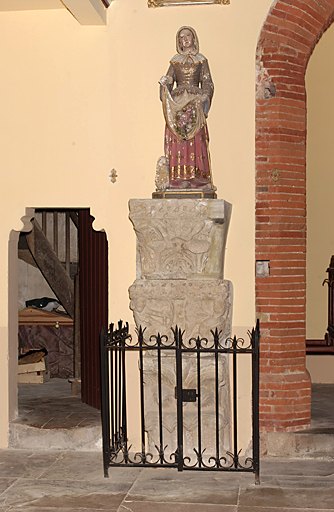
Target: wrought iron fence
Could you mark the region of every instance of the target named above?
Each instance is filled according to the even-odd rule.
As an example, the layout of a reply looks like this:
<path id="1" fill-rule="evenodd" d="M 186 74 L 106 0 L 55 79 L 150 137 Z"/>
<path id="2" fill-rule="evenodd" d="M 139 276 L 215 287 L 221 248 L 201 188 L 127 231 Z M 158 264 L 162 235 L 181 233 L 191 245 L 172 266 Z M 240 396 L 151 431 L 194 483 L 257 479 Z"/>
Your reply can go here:
<path id="1" fill-rule="evenodd" d="M 172 336 L 161 335 L 145 336 L 145 329 L 139 328 L 134 340 L 129 332 L 129 326 L 120 321 L 117 325 L 111 324 L 108 332 L 102 332 L 100 341 L 101 355 L 102 401 L 101 405 L 104 475 L 108 478 L 108 469 L 113 466 L 170 467 L 180 470 L 229 471 L 254 472 L 255 482 L 259 483 L 260 460 L 259 455 L 259 344 L 260 334 L 259 321 L 246 339 L 234 337 L 224 339 L 218 328 L 211 332 L 211 337 L 185 339 L 183 330 L 176 326 L 172 331 Z M 239 424 L 238 393 L 239 389 L 238 368 L 238 358 L 247 354 L 251 357 L 251 410 L 252 440 L 248 453 L 239 447 Z M 131 353 L 136 355 L 138 363 L 138 444 L 137 449 L 129 440 L 129 405 L 128 396 L 137 372 L 128 369 L 128 359 Z"/>

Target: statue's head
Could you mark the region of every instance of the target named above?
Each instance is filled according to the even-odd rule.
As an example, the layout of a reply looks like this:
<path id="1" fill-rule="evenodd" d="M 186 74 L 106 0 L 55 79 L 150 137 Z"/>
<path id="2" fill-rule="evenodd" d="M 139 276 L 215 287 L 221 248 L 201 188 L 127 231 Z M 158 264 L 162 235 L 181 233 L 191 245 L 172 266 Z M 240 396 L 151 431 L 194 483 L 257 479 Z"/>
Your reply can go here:
<path id="1" fill-rule="evenodd" d="M 196 32 L 192 27 L 186 26 L 182 26 L 178 31 L 176 37 L 176 46 L 178 54 L 189 54 L 196 55 L 199 50 L 199 44 Z"/>

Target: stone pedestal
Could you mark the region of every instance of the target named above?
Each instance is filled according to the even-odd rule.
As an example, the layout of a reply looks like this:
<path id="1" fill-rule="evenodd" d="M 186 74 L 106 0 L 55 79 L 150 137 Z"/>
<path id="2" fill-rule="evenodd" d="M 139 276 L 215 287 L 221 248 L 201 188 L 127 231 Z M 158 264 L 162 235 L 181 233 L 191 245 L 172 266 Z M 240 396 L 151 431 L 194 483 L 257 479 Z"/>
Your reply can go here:
<path id="1" fill-rule="evenodd" d="M 158 332 L 172 338 L 171 328 L 177 325 L 184 331 L 184 340 L 194 337 L 212 338 L 210 331 L 217 328 L 222 331 L 222 339 L 231 336 L 232 300 L 233 295 L 231 282 L 224 280 L 224 257 L 226 240 L 232 205 L 222 200 L 210 199 L 130 199 L 130 219 L 137 235 L 137 279 L 129 289 L 130 303 L 136 324 L 146 328 L 145 335 L 147 339 Z M 214 385 L 214 355 L 203 355 L 201 359 L 201 407 L 202 447 L 206 449 L 207 456 L 214 455 Z M 168 444 L 173 452 L 176 439 L 175 359 L 172 354 L 163 357 L 162 371 L 164 444 Z M 158 443 L 157 388 L 157 365 L 152 356 L 146 354 L 144 367 L 145 387 L 145 422 L 149 446 L 151 448 Z M 220 354 L 219 379 L 220 425 L 219 429 L 222 448 L 228 449 L 230 442 L 230 415 L 228 357 Z M 184 455 L 193 456 L 193 448 L 197 447 L 198 428 L 196 403 L 185 403 L 183 407 L 184 419 Z M 183 361 L 183 388 L 197 388 L 197 356 L 188 355 Z"/>

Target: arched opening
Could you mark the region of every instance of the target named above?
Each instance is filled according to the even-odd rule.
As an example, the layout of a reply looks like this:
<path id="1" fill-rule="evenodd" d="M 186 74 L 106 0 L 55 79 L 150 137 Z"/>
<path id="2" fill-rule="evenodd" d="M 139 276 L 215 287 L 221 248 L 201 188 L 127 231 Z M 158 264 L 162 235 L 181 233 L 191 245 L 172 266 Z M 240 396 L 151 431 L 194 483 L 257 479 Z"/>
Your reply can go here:
<path id="1" fill-rule="evenodd" d="M 9 288 L 10 306 L 9 311 L 10 339 L 10 414 L 12 421 L 10 428 L 10 444 L 21 449 L 26 445 L 38 447 L 51 445 L 57 448 L 66 447 L 71 439 L 82 446 L 94 445 L 100 437 L 99 418 L 100 392 L 99 357 L 99 335 L 101 328 L 108 324 L 108 246 L 105 232 L 95 231 L 89 208 L 30 208 L 24 218 L 24 228 L 20 233 L 12 231 L 9 255 Z M 82 426 L 87 428 L 91 439 L 84 435 L 83 444 L 80 436 L 75 435 L 76 426 L 79 432 Z M 53 444 L 51 432 L 57 432 L 58 446 Z M 67 429 L 71 429 L 71 436 L 66 435 Z"/>
<path id="2" fill-rule="evenodd" d="M 262 29 L 257 50 L 256 159 L 256 260 L 268 262 L 269 270 L 267 275 L 259 274 L 256 278 L 256 303 L 257 313 L 262 322 L 261 395 L 261 422 L 263 430 L 267 431 L 303 429 L 309 427 L 311 406 L 311 385 L 305 362 L 306 316 L 306 109 L 305 73 L 309 58 L 316 44 L 324 32 L 332 23 L 334 16 L 334 0 L 301 0 L 295 4 L 282 0 L 277 0 L 273 5 Z"/>

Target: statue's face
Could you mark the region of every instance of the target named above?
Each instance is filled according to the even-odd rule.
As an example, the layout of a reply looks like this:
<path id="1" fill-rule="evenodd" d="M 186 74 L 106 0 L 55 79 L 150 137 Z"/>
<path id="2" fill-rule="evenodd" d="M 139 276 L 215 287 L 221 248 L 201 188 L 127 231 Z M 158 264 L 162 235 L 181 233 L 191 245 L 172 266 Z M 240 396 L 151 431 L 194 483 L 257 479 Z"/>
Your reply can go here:
<path id="1" fill-rule="evenodd" d="M 179 43 L 182 50 L 186 50 L 192 48 L 194 44 L 194 37 L 192 32 L 188 29 L 183 29 L 179 34 Z"/>

